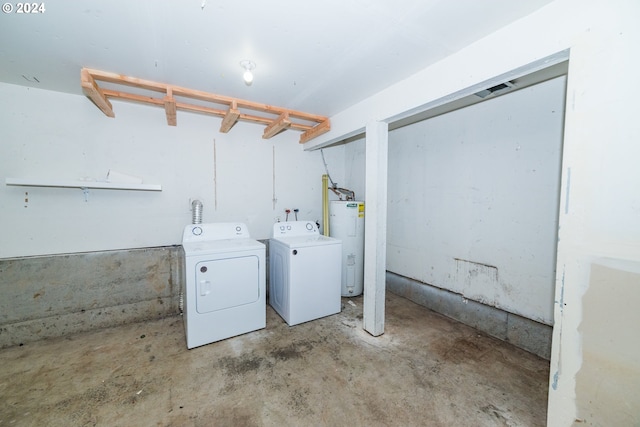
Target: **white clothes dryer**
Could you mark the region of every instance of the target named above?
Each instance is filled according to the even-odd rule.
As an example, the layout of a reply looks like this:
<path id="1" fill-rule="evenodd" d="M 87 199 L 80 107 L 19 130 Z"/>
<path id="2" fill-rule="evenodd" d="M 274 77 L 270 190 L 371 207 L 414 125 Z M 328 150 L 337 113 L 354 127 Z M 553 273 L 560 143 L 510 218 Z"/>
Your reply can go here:
<path id="1" fill-rule="evenodd" d="M 338 239 L 320 235 L 316 224 L 310 221 L 277 222 L 273 227 L 272 237 L 269 241 L 269 262 L 270 266 L 269 283 L 269 303 L 287 324 L 291 326 L 341 312 L 341 268 L 342 242 Z"/>
<path id="2" fill-rule="evenodd" d="M 245 223 L 212 223 L 210 224 L 193 224 L 185 227 L 182 241 L 185 257 L 184 321 L 187 345 L 189 349 L 260 329 L 266 326 L 266 296 L 265 244 L 251 239 Z"/>

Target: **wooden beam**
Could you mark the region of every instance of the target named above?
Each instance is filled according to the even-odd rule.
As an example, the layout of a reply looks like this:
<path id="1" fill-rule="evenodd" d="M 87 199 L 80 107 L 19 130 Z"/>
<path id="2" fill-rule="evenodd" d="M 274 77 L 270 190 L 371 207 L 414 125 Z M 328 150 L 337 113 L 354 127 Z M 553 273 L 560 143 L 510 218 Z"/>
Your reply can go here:
<path id="1" fill-rule="evenodd" d="M 128 101 L 144 103 L 162 107 L 165 105 L 162 99 L 116 91 L 105 88 L 104 93 L 107 98 L 115 98 Z M 176 102 L 177 110 L 203 114 L 219 117 L 224 119 L 228 112 L 223 110 L 188 103 Z M 238 121 L 250 122 L 267 126 L 274 122 L 272 118 L 240 113 Z M 296 123 L 291 123 L 290 129 L 305 131 L 312 129 L 311 125 Z"/>
<path id="2" fill-rule="evenodd" d="M 237 108 L 237 103 L 234 101 L 223 118 L 220 130 L 221 133 L 227 133 L 237 122 L 240 116 L 240 112 Z"/>
<path id="3" fill-rule="evenodd" d="M 210 115 L 223 118 L 226 113 L 224 110 L 217 109 L 209 107 L 202 106 L 177 102 L 177 109 L 181 111 L 186 111 L 204 114 Z"/>
<path id="4" fill-rule="evenodd" d="M 238 99 L 237 102 L 239 108 L 245 108 L 268 113 L 273 114 L 278 114 L 287 113 L 290 118 L 294 118 L 316 122 L 321 122 L 327 119 L 327 117 L 298 111 L 269 105 L 256 103 L 249 101 Z"/>
<path id="5" fill-rule="evenodd" d="M 317 115 L 255 102 L 230 97 L 172 85 L 165 84 L 115 73 L 86 68 L 82 69 L 90 74 L 95 80 L 135 87 L 158 92 L 166 92 L 169 87 L 175 96 L 191 98 L 230 106 L 233 102 L 237 102 L 237 108 L 244 108 L 276 114 L 288 113 L 290 117 L 317 122 L 321 122 L 327 119 L 325 116 Z"/>
<path id="6" fill-rule="evenodd" d="M 314 127 L 311 125 L 304 124 L 292 122 L 290 128 L 288 129 L 292 129 L 305 132 L 306 131 L 310 130 Z"/>
<path id="7" fill-rule="evenodd" d="M 114 98 L 143 103 L 155 105 L 160 106 L 164 106 L 164 100 L 162 99 L 141 95 L 132 94 L 124 92 L 117 91 L 109 89 L 103 89 L 102 91 L 107 98 Z"/>
<path id="8" fill-rule="evenodd" d="M 172 95 L 171 87 L 167 89 L 167 94 L 164 99 L 164 106 L 167 120 L 167 124 L 171 126 L 177 126 L 176 102 Z"/>
<path id="9" fill-rule="evenodd" d="M 263 139 L 268 139 L 274 136 L 280 132 L 290 127 L 291 123 L 289 119 L 288 113 L 282 113 L 275 121 L 265 128 L 263 135 Z"/>
<path id="10" fill-rule="evenodd" d="M 326 120 L 310 129 L 304 132 L 300 137 L 299 142 L 302 144 L 316 137 L 329 131 L 331 127 L 330 126 L 330 122 L 328 118 Z"/>
<path id="11" fill-rule="evenodd" d="M 88 73 L 86 69 L 81 70 L 81 86 L 84 93 L 103 113 L 109 117 L 115 117 L 112 106 L 96 83 L 93 77 Z"/>
<path id="12" fill-rule="evenodd" d="M 86 68 L 83 68 L 83 72 L 85 71 L 91 75 L 96 80 L 123 85 L 126 85 L 141 88 L 154 91 L 167 93 L 167 85 L 160 83 L 137 78 L 132 77 L 115 73 Z"/>
<path id="13" fill-rule="evenodd" d="M 249 101 L 176 86 L 93 69 L 83 68 L 81 72 L 81 82 L 84 93 L 108 116 L 114 117 L 112 107 L 108 99 L 115 98 L 164 107 L 167 118 L 167 123 L 173 126 L 177 125 L 177 111 L 180 110 L 207 114 L 223 118 L 220 131 L 226 133 L 239 121 L 243 121 L 267 125 L 262 137 L 267 139 L 287 129 L 291 129 L 304 132 L 300 139 L 302 144 L 330 130 L 329 119 L 326 117 Z M 123 91 L 119 88 L 113 89 L 103 89 L 98 86 L 99 81 L 106 82 L 113 85 L 122 85 L 150 91 L 163 93 L 165 97 L 158 97 L 142 94 L 135 94 Z M 201 103 L 177 102 L 186 98 L 226 106 L 222 109 L 210 107 Z M 243 109 L 264 113 L 261 115 L 243 113 Z M 274 120 L 273 115 L 278 115 Z"/>
<path id="14" fill-rule="evenodd" d="M 107 98 L 115 98 L 133 102 L 137 102 L 155 105 L 160 107 L 164 106 L 164 100 L 162 99 L 116 91 L 104 88 L 103 92 Z M 177 110 L 205 114 L 223 118 L 227 115 L 228 111 L 188 103 L 176 102 Z M 238 121 L 242 121 L 265 125 L 269 125 L 274 122 L 272 118 L 258 116 L 242 113 L 239 114 Z M 291 123 L 290 129 L 305 131 L 312 129 L 311 125 L 296 123 Z"/>

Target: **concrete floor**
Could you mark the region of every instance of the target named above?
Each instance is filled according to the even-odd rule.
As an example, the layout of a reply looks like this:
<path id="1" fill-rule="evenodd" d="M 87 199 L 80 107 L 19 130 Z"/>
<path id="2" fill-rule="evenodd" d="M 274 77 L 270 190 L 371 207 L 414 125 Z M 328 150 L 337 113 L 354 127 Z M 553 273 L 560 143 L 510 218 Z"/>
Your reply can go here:
<path id="1" fill-rule="evenodd" d="M 385 335 L 375 338 L 362 330 L 362 297 L 343 299 L 342 313 L 291 328 L 268 306 L 266 329 L 187 351 L 182 320 L 179 316 L 22 345 L 0 350 L 0 426 L 410 426 L 545 426 L 549 362 L 388 292 Z"/>

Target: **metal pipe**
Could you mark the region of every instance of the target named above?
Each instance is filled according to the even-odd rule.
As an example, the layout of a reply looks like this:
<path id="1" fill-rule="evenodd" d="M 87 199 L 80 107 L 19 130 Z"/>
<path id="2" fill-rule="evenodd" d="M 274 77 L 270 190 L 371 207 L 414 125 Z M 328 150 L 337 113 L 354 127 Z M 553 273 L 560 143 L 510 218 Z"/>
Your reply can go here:
<path id="1" fill-rule="evenodd" d="M 323 213 L 323 235 L 328 236 L 330 231 L 329 228 L 329 214 L 328 185 L 329 175 L 325 173 L 322 177 L 322 201 L 323 207 L 322 205 Z"/>

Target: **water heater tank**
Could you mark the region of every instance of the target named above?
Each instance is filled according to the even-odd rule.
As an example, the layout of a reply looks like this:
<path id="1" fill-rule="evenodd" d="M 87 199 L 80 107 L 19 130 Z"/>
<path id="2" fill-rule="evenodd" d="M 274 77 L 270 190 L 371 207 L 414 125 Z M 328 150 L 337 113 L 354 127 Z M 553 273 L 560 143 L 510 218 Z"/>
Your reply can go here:
<path id="1" fill-rule="evenodd" d="M 351 297 L 361 295 L 364 287 L 364 202 L 358 201 L 330 201 L 329 206 L 330 236 L 342 240 L 342 282 L 341 293 L 343 297 Z"/>

